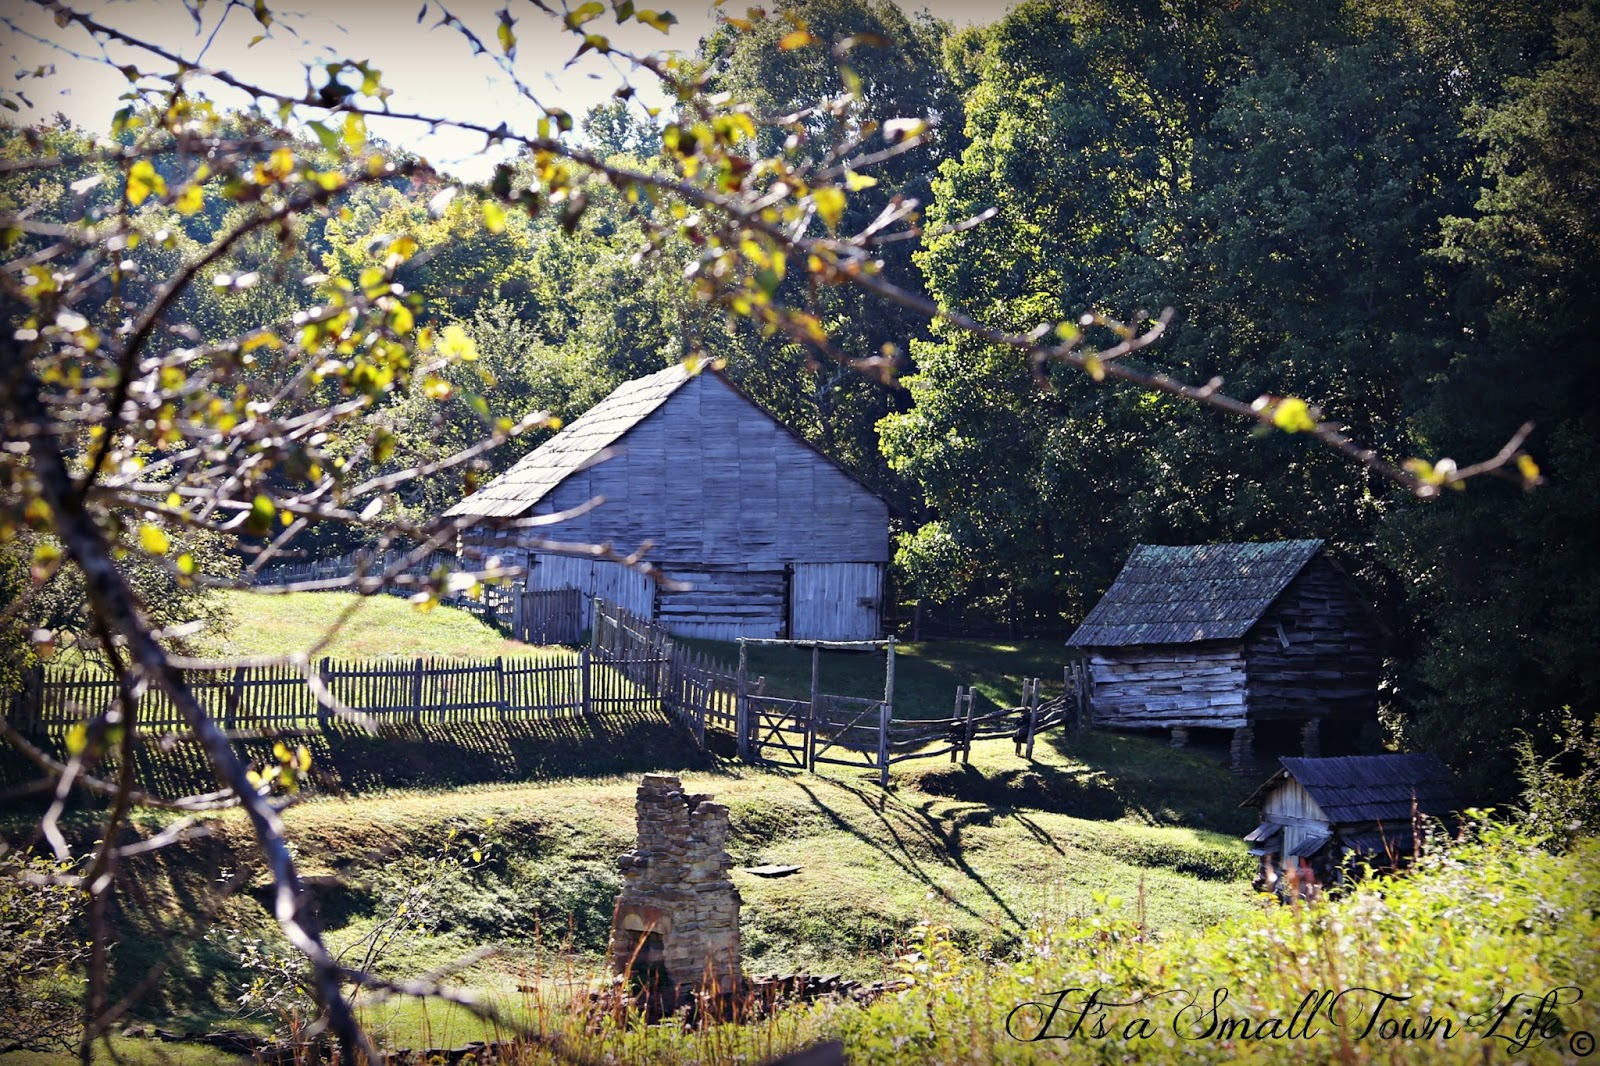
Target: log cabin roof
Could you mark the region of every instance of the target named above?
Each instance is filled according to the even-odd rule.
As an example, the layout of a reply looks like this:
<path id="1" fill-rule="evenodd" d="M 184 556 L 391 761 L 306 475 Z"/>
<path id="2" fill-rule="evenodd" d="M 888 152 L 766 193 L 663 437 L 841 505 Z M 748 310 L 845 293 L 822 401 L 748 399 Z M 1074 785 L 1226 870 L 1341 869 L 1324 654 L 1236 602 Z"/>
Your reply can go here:
<path id="1" fill-rule="evenodd" d="M 1291 777 L 1302 786 L 1334 825 L 1366 823 L 1410 824 L 1414 798 L 1417 811 L 1437 817 L 1451 814 L 1459 800 L 1456 782 L 1450 770 L 1432 753 L 1313 758 L 1281 757 L 1282 769 L 1260 787 L 1241 806 L 1262 806 L 1269 792 Z"/>
<path id="2" fill-rule="evenodd" d="M 1114 582 L 1068 641 L 1070 646 L 1093 647 L 1188 643 L 1240 638 L 1250 629 L 1323 546 L 1323 540 L 1294 540 L 1265 543 L 1225 543 L 1189 546 L 1137 545 Z"/>
<path id="3" fill-rule="evenodd" d="M 716 379 L 752 406 L 817 459 L 844 474 L 865 493 L 877 498 L 876 492 L 862 480 L 773 415 L 734 382 L 715 369 L 693 371 L 681 363 L 619 386 L 593 407 L 522 458 L 506 472 L 446 510 L 448 516 L 507 517 L 521 515 L 547 497 L 568 477 L 604 459 L 633 429 L 645 421 L 697 375 Z"/>

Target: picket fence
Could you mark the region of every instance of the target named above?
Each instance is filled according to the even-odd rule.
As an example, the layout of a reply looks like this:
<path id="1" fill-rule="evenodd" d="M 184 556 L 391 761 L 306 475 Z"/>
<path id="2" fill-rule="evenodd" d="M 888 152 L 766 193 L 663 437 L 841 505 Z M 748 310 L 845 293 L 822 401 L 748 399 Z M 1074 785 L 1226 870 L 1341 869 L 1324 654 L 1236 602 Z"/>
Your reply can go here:
<path id="1" fill-rule="evenodd" d="M 434 658 L 366 660 L 323 659 L 303 667 L 285 663 L 205 666 L 185 670 L 185 681 L 207 713 L 230 732 L 294 733 L 326 730 L 336 719 L 351 718 L 369 726 L 416 726 L 564 718 L 621 711 L 654 712 L 662 705 L 658 679 L 662 660 L 614 655 L 601 662 L 587 648 L 555 655 L 468 660 Z M 117 697 L 117 682 L 104 671 L 47 665 L 33 670 L 14 699 L 7 718 L 18 730 L 41 736 L 58 736 L 73 725 L 103 712 Z M 182 733 L 188 726 L 165 692 L 150 690 L 140 697 L 134 718 L 136 731 L 154 735 Z"/>

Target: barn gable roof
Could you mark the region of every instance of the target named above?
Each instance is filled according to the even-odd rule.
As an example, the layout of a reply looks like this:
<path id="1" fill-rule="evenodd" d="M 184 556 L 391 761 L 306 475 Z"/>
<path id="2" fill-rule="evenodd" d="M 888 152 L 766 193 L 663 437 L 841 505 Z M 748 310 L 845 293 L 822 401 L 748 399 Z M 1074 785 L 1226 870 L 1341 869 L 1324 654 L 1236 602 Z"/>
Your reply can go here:
<path id="1" fill-rule="evenodd" d="M 448 516 L 506 517 L 522 514 L 540 501 L 568 477 L 602 459 L 603 453 L 664 403 L 693 377 L 684 365 L 680 364 L 623 384 L 484 487 L 446 510 Z"/>
<path id="2" fill-rule="evenodd" d="M 1283 769 L 1261 786 L 1242 806 L 1261 806 L 1268 792 L 1290 776 L 1309 793 L 1333 825 L 1377 822 L 1410 824 L 1414 798 L 1417 811 L 1435 816 L 1451 814 L 1459 800 L 1456 781 L 1450 770 L 1432 753 L 1314 758 L 1284 757 L 1279 760 Z"/>
<path id="3" fill-rule="evenodd" d="M 1227 543 L 1190 546 L 1137 545 L 1114 582 L 1067 642 L 1080 647 L 1186 643 L 1242 638 L 1325 544 L 1316 539 L 1258 543 Z"/>

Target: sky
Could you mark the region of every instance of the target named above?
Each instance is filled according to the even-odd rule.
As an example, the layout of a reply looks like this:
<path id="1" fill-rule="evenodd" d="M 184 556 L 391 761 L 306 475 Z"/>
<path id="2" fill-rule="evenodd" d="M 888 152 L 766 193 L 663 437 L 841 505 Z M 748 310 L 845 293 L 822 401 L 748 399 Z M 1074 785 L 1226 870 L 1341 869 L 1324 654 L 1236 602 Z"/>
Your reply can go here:
<path id="1" fill-rule="evenodd" d="M 319 66 L 334 57 L 371 62 L 391 90 L 390 109 L 513 127 L 530 133 L 538 111 L 515 91 L 487 56 L 474 56 L 462 34 L 439 24 L 442 8 L 429 0 L 421 24 L 416 20 L 424 0 L 356 0 L 308 5 L 306 0 L 268 1 L 274 25 L 264 28 L 244 0 L 198 0 L 198 19 L 192 11 L 197 0 L 70 0 L 66 5 L 211 69 L 290 94 L 304 93 L 308 65 Z M 104 133 L 130 82 L 115 68 L 131 62 L 141 69 L 168 71 L 171 64 L 121 46 L 102 46 L 79 26 L 57 27 L 51 14 L 35 3 L 8 3 L 0 11 L 0 80 L 24 93 L 34 106 L 9 117 L 16 122 L 46 121 L 59 111 L 85 129 Z M 527 0 L 510 0 L 518 41 L 515 70 L 542 103 L 580 116 L 593 105 L 607 101 L 620 82 L 617 70 L 592 54 L 567 67 L 577 42 Z M 446 130 L 431 133 L 416 123 L 378 120 L 368 123 L 371 134 L 425 155 L 434 166 L 469 180 L 483 180 L 511 149 L 486 149 L 482 136 Z M 691 51 L 715 23 L 718 8 L 705 0 L 639 0 L 639 7 L 654 3 L 680 20 L 668 35 L 634 22 L 619 27 L 609 9 L 588 28 L 609 36 L 614 46 L 642 53 L 669 50 Z M 914 7 L 961 25 L 988 22 L 1002 15 L 1007 0 L 923 0 Z M 461 0 L 446 6 L 496 52 L 497 13 L 504 1 Z M 243 107 L 246 97 L 210 80 L 201 89 L 221 105 Z M 732 0 L 727 10 L 741 15 L 748 0 Z M 45 68 L 46 77 L 8 77 Z M 665 102 L 642 91 L 646 103 Z"/>

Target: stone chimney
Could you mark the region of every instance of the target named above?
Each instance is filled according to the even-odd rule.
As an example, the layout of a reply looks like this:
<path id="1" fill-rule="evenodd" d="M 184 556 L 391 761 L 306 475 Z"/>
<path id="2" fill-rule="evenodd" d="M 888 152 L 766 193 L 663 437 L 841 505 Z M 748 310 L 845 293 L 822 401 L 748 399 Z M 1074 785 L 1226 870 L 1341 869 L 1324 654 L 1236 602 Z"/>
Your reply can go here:
<path id="1" fill-rule="evenodd" d="M 741 988 L 739 913 L 741 898 L 728 872 L 732 862 L 725 849 L 729 826 L 728 810 L 705 794 L 684 795 L 680 780 L 674 775 L 646 774 L 639 787 L 636 802 L 638 841 L 635 851 L 623 855 L 619 862 L 624 884 L 616 904 L 608 953 L 612 973 L 626 973 L 670 1011 L 704 986 L 725 994 Z"/>

